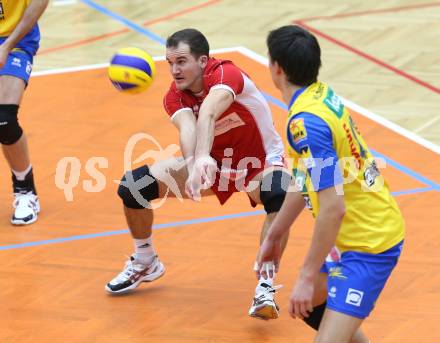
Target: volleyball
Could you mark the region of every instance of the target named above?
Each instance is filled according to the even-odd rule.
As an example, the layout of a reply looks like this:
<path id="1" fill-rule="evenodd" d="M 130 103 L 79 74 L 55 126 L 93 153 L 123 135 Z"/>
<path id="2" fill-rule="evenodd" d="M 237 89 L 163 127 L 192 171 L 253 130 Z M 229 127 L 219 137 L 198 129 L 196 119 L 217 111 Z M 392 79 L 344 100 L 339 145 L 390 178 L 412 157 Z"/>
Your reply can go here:
<path id="1" fill-rule="evenodd" d="M 113 85 L 121 92 L 134 94 L 144 91 L 152 84 L 156 72 L 154 60 L 148 53 L 141 49 L 133 47 L 121 48 L 112 58 L 108 70 L 108 75 Z"/>

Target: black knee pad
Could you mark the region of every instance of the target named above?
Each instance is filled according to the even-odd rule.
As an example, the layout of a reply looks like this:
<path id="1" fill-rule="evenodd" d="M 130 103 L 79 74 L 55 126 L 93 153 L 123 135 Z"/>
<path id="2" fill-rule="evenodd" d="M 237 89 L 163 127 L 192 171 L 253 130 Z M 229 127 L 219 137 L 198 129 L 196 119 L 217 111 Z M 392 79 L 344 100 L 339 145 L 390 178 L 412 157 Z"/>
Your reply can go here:
<path id="1" fill-rule="evenodd" d="M 19 106 L 14 104 L 0 104 L 0 143 L 6 145 L 11 145 L 17 142 L 21 138 L 23 131 L 19 124 L 17 115 Z"/>
<path id="2" fill-rule="evenodd" d="M 136 209 L 149 208 L 149 201 L 159 198 L 159 186 L 157 181 L 150 172 L 149 167 L 146 165 L 126 173 L 121 180 L 118 190 L 118 196 L 122 199 L 125 206 L 129 208 Z"/>
<path id="3" fill-rule="evenodd" d="M 280 170 L 276 170 L 269 174 L 264 177 L 260 187 L 260 198 L 265 210 L 267 214 L 277 212 L 279 211 L 285 198 L 285 196 L 291 181 L 291 175 L 284 171 Z"/>
<path id="4" fill-rule="evenodd" d="M 324 302 L 324 303 L 318 306 L 314 307 L 312 312 L 309 315 L 309 317 L 303 319 L 305 323 L 317 331 L 318 331 L 326 306 L 327 302 Z"/>

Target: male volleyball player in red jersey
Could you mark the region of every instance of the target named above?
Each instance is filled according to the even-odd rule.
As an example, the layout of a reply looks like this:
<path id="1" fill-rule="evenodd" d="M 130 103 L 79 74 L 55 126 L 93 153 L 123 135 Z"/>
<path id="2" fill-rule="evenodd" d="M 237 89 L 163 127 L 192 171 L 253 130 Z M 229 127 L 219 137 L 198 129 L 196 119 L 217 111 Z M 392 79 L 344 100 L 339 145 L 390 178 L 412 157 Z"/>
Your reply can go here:
<path id="1" fill-rule="evenodd" d="M 153 213 L 149 201 L 165 197 L 169 190 L 166 180 L 171 176 L 183 197 L 198 200 L 203 196 L 215 194 L 223 205 L 234 192 L 246 191 L 252 204 L 263 204 L 267 214 L 260 239 L 264 238 L 266 230 L 275 217 L 281 206 L 290 181 L 289 173 L 284 169 L 284 154 L 282 140 L 275 130 L 270 109 L 266 101 L 249 77 L 230 61 L 209 58 L 209 44 L 203 34 L 194 29 L 185 29 L 175 33 L 168 38 L 166 45 L 166 55 L 173 81 L 164 99 L 164 106 L 172 121 L 179 131 L 180 145 L 183 155 L 181 159 L 172 159 L 136 169 L 125 174 L 117 193 L 123 199 L 125 215 L 135 244 L 135 252 L 127 263 L 123 271 L 107 284 L 105 288 L 109 293 L 122 293 L 134 289 L 143 281 L 151 281 L 161 276 L 165 270 L 152 245 L 152 231 Z M 256 289 L 256 294 L 249 312 L 250 316 L 266 319 L 278 318 L 278 308 L 273 299 L 274 294 L 273 279 L 261 278 Z M 288 240 L 285 236 L 283 246 Z"/>

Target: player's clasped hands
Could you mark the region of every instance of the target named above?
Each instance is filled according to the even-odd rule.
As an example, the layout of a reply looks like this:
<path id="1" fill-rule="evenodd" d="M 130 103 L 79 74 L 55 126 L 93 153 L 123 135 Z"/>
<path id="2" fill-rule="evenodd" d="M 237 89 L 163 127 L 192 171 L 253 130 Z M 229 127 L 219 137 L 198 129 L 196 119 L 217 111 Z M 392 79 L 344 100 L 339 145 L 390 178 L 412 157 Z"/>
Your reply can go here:
<path id="1" fill-rule="evenodd" d="M 186 194 L 192 199 L 196 201 L 200 201 L 201 197 L 201 190 L 210 188 L 214 184 L 216 176 L 217 168 L 217 162 L 210 156 L 204 156 L 197 158 L 186 182 L 185 187 Z"/>

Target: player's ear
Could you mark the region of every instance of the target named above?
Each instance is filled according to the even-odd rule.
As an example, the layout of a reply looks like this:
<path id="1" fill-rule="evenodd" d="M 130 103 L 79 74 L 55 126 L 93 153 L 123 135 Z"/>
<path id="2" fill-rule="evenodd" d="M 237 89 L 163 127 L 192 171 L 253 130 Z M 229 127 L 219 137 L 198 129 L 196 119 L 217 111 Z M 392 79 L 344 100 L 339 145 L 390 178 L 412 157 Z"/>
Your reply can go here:
<path id="1" fill-rule="evenodd" d="M 205 68 L 208 62 L 209 57 L 207 55 L 203 55 L 199 57 L 199 64 L 201 68 Z"/>
<path id="2" fill-rule="evenodd" d="M 284 71 L 278 63 L 279 62 L 274 61 L 276 62 L 273 62 L 274 69 L 276 74 L 279 75 L 285 74 L 284 73 Z"/>

